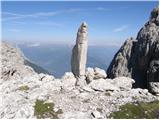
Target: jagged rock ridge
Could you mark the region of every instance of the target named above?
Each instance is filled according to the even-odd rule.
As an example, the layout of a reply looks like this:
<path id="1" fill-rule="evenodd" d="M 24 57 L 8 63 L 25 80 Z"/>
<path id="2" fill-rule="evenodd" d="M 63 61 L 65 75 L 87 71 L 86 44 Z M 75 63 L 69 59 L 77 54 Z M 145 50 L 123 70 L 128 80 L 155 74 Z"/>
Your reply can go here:
<path id="1" fill-rule="evenodd" d="M 125 76 L 130 77 L 136 80 L 135 87 L 147 88 L 154 93 L 158 93 L 159 81 L 159 12 L 158 7 L 151 12 L 151 16 L 148 22 L 141 29 L 138 33 L 137 37 L 135 40 L 131 38 L 125 42 L 117 53 L 114 57 L 108 69 L 107 68 L 107 73 L 108 77 L 112 78 L 120 76 Z"/>

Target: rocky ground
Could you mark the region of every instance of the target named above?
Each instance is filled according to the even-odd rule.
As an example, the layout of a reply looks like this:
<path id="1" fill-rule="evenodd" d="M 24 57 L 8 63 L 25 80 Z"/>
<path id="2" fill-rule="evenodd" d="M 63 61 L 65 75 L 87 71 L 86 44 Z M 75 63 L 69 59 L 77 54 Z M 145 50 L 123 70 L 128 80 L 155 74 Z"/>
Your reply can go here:
<path id="1" fill-rule="evenodd" d="M 1 73 L 0 86 L 0 118 L 110 118 L 110 114 L 114 111 L 118 111 L 120 106 L 127 103 L 148 102 L 154 101 L 158 100 L 158 96 L 153 95 L 149 93 L 147 89 L 139 89 L 141 88 L 133 89 L 132 86 L 134 80 L 130 78 L 124 77 L 118 77 L 114 79 L 106 79 L 106 74 L 104 70 L 97 68 L 87 68 L 86 73 L 87 83 L 84 87 L 76 86 L 75 87 L 76 79 L 72 73 L 68 72 L 60 79 L 57 79 L 52 76 L 43 73 L 39 74 L 35 72 L 31 67 L 24 65 L 23 61 L 24 57 L 18 57 L 22 55 L 20 52 L 17 54 L 18 49 L 14 48 L 7 43 L 1 43 L 2 60 L 2 69 Z M 14 70 L 16 71 L 13 73 L 9 71 Z M 15 60 L 15 58 L 19 58 L 19 60 Z M 21 72 L 26 73 L 22 75 Z M 22 67 L 16 67 L 20 65 Z M 9 74 L 3 74 L 7 72 Z M 28 70 L 30 71 L 28 75 Z M 21 76 L 17 75 L 21 74 Z M 4 53 L 7 52 L 7 54 Z"/>

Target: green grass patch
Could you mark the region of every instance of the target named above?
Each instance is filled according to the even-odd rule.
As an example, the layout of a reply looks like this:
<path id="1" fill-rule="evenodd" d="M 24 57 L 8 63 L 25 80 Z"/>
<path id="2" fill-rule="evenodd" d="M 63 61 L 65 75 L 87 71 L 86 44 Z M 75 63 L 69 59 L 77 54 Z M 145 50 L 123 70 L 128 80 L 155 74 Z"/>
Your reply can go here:
<path id="1" fill-rule="evenodd" d="M 28 89 L 30 88 L 26 85 L 22 85 L 24 86 L 20 86 L 19 89 L 19 90 L 24 91 L 30 90 Z"/>
<path id="2" fill-rule="evenodd" d="M 34 113 L 37 117 L 39 119 L 49 118 L 54 119 L 58 119 L 59 118 L 58 115 L 63 113 L 63 112 L 60 108 L 59 110 L 55 112 L 54 109 L 54 105 L 55 107 L 54 103 L 45 103 L 44 101 L 40 100 L 36 100 L 35 107 L 34 105 L 35 110 L 34 108 Z"/>
<path id="3" fill-rule="evenodd" d="M 124 105 L 123 104 L 120 108 L 120 111 L 115 112 L 111 113 L 110 118 L 119 119 L 158 119 L 159 117 L 159 101 L 153 101 L 155 102 L 145 103 L 141 102 L 141 103 L 134 104 L 128 103 Z"/>

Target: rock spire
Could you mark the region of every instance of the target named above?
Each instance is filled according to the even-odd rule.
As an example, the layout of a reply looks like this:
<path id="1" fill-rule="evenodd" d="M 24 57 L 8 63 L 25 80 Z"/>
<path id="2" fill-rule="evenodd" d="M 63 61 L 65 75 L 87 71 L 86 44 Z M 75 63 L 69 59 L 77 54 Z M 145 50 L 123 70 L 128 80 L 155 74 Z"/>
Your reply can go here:
<path id="1" fill-rule="evenodd" d="M 72 52 L 71 65 L 71 69 L 73 73 L 75 76 L 75 77 L 79 78 L 83 78 L 85 75 L 86 63 L 87 59 L 87 55 L 88 39 L 88 29 L 87 31 L 88 27 L 87 25 L 84 21 L 79 28 L 78 31 L 76 41 L 76 45 L 73 47 Z"/>

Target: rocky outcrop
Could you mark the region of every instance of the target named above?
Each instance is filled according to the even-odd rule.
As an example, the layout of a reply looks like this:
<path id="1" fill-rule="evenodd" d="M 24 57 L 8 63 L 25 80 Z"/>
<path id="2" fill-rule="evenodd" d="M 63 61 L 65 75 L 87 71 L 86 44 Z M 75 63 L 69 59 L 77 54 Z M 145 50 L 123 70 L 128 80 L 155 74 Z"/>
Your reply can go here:
<path id="1" fill-rule="evenodd" d="M 87 39 L 88 33 L 87 29 L 87 25 L 84 21 L 84 24 L 83 22 L 78 30 L 76 42 L 76 44 L 73 49 L 72 52 L 71 65 L 71 69 L 73 73 L 76 77 L 80 78 L 85 76 L 86 63 L 87 59 L 87 55 L 88 41 L 88 37 Z"/>
<path id="2" fill-rule="evenodd" d="M 111 63 L 108 69 L 107 70 L 107 74 L 109 78 L 112 78 L 120 76 L 126 76 L 135 79 L 136 83 L 135 82 L 135 87 L 147 88 L 154 93 L 158 93 L 157 92 L 153 92 L 153 85 L 150 84 L 150 82 L 154 82 L 154 85 L 158 86 L 159 78 L 159 14 L 158 7 L 151 12 L 151 16 L 150 19 L 138 33 L 136 40 L 132 40 L 134 39 L 132 38 L 126 41 L 117 53 Z"/>
<path id="3" fill-rule="evenodd" d="M 133 57 L 135 53 L 134 51 L 134 47 L 137 42 L 134 38 L 131 38 L 127 39 L 120 49 L 116 54 L 113 59 L 110 65 L 107 70 L 107 74 L 109 78 L 114 78 L 119 76 L 119 77 L 121 76 L 132 77 L 132 72 L 133 72 L 132 70 L 134 65 L 133 58 L 135 57 Z"/>
<path id="4" fill-rule="evenodd" d="M 102 69 L 95 67 L 97 68 L 92 69 L 94 68 L 87 68 L 86 71 L 86 79 L 87 83 L 89 83 L 94 79 L 98 79 L 96 80 L 103 78 L 104 80 L 107 76 L 106 72 Z"/>

